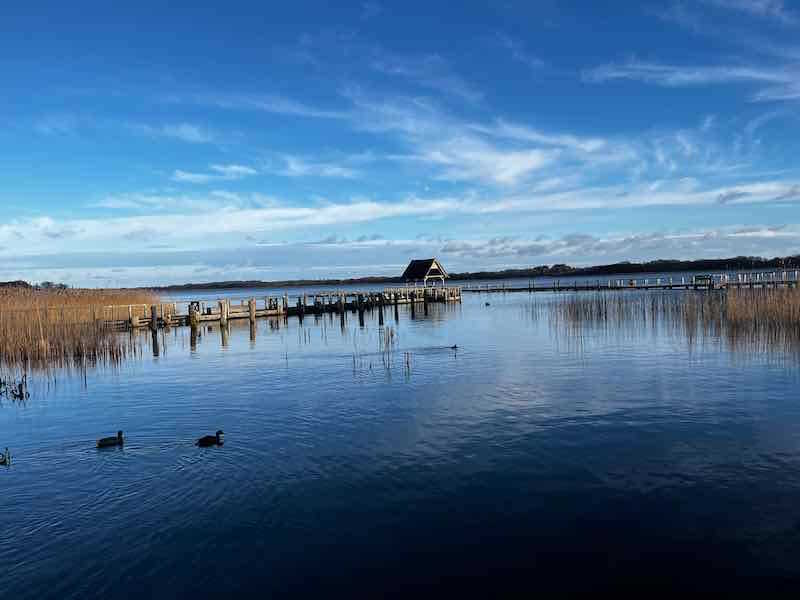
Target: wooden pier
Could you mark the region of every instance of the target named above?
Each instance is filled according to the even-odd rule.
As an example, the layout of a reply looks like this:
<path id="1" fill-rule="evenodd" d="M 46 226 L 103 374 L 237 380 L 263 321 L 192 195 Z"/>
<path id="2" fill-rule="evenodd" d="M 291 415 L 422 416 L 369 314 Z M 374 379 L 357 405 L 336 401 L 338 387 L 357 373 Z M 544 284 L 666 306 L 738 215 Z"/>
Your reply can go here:
<path id="1" fill-rule="evenodd" d="M 727 274 L 720 274 L 705 276 L 662 277 L 638 279 L 630 278 L 617 278 L 602 280 L 563 281 L 556 280 L 542 284 L 530 279 L 527 285 L 508 285 L 503 283 L 468 286 L 462 288 L 462 292 L 469 293 L 560 292 L 642 290 L 719 290 L 741 288 L 797 288 L 800 271 L 791 271 Z"/>
<path id="2" fill-rule="evenodd" d="M 417 304 L 422 304 L 425 314 L 429 303 L 461 303 L 462 287 L 409 287 L 385 288 L 382 292 L 370 291 L 342 291 L 320 292 L 299 296 L 295 304 L 290 303 L 288 295 L 276 297 L 252 298 L 236 302 L 229 299 L 148 305 L 107 306 L 98 317 L 107 324 L 119 330 L 134 330 L 142 328 L 158 329 L 181 326 L 197 327 L 209 323 L 219 323 L 224 327 L 229 321 L 246 319 L 253 323 L 259 318 L 280 318 L 297 317 L 302 320 L 306 315 L 315 315 L 350 312 L 362 314 L 376 308 L 410 304 L 413 312 Z M 188 306 L 185 312 L 179 311 L 179 304 Z"/>

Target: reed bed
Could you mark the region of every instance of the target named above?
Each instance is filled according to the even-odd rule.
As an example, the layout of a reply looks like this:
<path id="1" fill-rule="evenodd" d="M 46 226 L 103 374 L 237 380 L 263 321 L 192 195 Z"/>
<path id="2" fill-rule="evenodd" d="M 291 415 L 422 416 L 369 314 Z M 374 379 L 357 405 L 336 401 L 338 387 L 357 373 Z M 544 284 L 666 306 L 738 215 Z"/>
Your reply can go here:
<path id="1" fill-rule="evenodd" d="M 115 333 L 114 328 L 106 324 L 105 320 L 128 318 L 128 305 L 134 305 L 141 315 L 145 312 L 145 305 L 158 303 L 158 298 L 153 292 L 138 290 L 47 290 L 11 288 L 0 290 L 0 371 L 7 374 L 62 368 L 84 368 L 99 364 L 117 364 L 130 354 L 132 348 L 130 340 Z M 115 310 L 111 306 L 125 306 Z"/>
<path id="2" fill-rule="evenodd" d="M 788 352 L 800 357 L 800 290 L 783 288 L 758 288 L 705 292 L 663 292 L 633 293 L 629 292 L 564 295 L 551 303 L 551 324 L 579 334 L 587 328 L 606 331 L 635 332 L 647 328 L 657 332 L 669 332 L 685 336 L 691 343 L 699 338 L 723 340 L 731 349 L 772 352 Z"/>

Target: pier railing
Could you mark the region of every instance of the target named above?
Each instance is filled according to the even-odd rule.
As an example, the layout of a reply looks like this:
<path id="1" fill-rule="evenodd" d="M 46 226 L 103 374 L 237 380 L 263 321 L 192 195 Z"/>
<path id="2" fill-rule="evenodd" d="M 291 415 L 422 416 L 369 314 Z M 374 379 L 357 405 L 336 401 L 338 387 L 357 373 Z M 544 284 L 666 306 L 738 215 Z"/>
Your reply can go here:
<path id="1" fill-rule="evenodd" d="M 463 287 L 462 291 L 470 293 L 485 292 L 544 292 L 577 291 L 630 290 L 667 290 L 671 289 L 682 290 L 777 287 L 797 287 L 800 277 L 800 270 L 786 270 L 784 271 L 702 275 L 637 278 L 621 278 L 617 277 L 593 280 L 585 278 L 570 281 L 563 278 L 553 279 L 543 282 L 530 279 L 527 284 L 502 282 L 481 284 Z"/>

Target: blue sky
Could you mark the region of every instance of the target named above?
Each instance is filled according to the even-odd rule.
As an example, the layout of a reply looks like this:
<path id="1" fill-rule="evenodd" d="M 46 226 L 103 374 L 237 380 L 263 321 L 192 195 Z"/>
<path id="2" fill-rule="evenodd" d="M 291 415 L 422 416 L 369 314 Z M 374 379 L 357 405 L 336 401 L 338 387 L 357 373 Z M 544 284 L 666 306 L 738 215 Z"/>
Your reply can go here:
<path id="1" fill-rule="evenodd" d="M 0 204 L 0 279 L 57 280 L 76 285 L 140 285 L 193 281 L 399 274 L 409 258 L 437 255 L 453 271 L 556 263 L 591 264 L 628 260 L 800 254 L 800 5 L 776 0 L 684 0 L 664 3 L 480 2 L 229 3 L 210 6 L 186 3 L 7 3 L 0 9 Z"/>

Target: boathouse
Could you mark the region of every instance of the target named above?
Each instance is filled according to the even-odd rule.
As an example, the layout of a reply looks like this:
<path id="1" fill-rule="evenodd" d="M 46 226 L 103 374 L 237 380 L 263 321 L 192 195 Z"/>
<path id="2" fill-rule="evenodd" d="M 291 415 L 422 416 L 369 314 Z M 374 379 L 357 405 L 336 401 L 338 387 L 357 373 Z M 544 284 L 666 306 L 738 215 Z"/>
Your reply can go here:
<path id="1" fill-rule="evenodd" d="M 402 277 L 404 282 L 417 284 L 421 282 L 426 286 L 430 280 L 434 285 L 437 280 L 441 281 L 443 286 L 445 280 L 448 276 L 446 271 L 437 258 L 431 258 L 429 259 L 419 259 L 411 260 Z"/>

